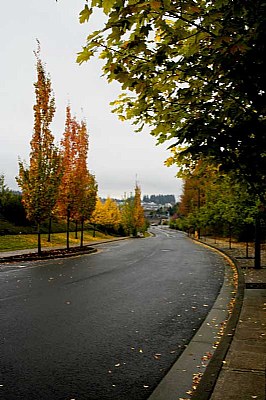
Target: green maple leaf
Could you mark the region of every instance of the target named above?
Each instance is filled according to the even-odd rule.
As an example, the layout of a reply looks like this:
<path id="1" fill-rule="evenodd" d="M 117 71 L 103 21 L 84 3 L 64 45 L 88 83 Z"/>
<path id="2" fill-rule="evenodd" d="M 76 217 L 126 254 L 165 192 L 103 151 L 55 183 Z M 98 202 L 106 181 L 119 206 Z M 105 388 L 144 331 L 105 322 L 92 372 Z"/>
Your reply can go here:
<path id="1" fill-rule="evenodd" d="M 80 12 L 79 17 L 79 21 L 81 24 L 84 23 L 89 20 L 90 17 L 93 11 L 91 8 L 89 8 L 87 4 L 86 4 L 83 10 Z"/>

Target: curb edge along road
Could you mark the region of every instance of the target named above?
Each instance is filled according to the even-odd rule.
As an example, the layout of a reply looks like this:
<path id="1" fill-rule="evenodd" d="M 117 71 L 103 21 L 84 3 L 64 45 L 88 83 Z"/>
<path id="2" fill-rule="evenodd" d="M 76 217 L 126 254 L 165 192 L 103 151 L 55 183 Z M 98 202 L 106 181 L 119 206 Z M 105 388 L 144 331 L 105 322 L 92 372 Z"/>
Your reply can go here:
<path id="1" fill-rule="evenodd" d="M 225 270 L 224 281 L 219 294 L 212 308 L 203 323 L 186 348 L 147 400 L 189 400 L 206 400 L 210 399 L 223 364 L 223 362 L 231 344 L 242 306 L 244 294 L 244 278 L 241 270 L 238 266 L 236 261 L 227 254 L 211 245 L 207 245 L 197 240 L 196 243 L 217 252 L 223 256 L 229 265 L 225 265 Z M 235 274 L 237 274 L 237 289 L 234 284 Z M 223 332 L 221 334 L 221 328 L 226 320 L 226 324 Z M 219 344 L 214 352 L 214 345 L 219 339 Z M 234 307 L 230 312 L 230 304 L 231 306 L 234 300 Z M 194 385 L 197 387 L 193 392 L 192 388 Z"/>

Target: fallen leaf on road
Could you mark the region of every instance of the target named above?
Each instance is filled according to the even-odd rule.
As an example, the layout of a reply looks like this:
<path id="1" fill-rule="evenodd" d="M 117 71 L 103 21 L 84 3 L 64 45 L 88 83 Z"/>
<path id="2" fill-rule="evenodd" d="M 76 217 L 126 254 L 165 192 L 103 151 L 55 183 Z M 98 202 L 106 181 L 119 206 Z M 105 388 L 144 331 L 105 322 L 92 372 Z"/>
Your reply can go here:
<path id="1" fill-rule="evenodd" d="M 206 353 L 201 359 L 204 361 L 208 360 L 212 358 L 212 353 L 210 352 L 206 352 Z"/>

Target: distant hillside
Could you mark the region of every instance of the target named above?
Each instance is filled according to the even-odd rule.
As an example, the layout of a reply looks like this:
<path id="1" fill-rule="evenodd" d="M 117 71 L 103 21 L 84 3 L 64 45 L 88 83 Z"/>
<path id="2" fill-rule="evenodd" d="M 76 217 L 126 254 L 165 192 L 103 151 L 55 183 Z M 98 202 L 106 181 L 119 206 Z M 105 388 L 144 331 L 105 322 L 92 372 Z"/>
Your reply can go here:
<path id="1" fill-rule="evenodd" d="M 176 203 L 176 200 L 174 195 L 173 194 L 167 195 L 160 194 L 158 195 L 144 195 L 143 198 L 143 202 L 147 203 L 151 202 L 159 205 L 164 205 L 170 203 L 173 205 Z"/>

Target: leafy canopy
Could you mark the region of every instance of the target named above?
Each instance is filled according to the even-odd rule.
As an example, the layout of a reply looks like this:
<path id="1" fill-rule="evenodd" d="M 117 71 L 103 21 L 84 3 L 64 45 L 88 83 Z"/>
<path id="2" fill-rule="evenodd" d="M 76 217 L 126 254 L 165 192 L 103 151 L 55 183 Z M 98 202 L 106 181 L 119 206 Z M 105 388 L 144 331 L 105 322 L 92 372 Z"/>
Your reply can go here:
<path id="1" fill-rule="evenodd" d="M 28 219 L 33 220 L 39 223 L 51 216 L 56 201 L 61 174 L 61 158 L 58 150 L 54 143 L 54 137 L 50 128 L 55 112 L 55 101 L 50 78 L 45 69 L 45 65 L 40 58 L 40 45 L 37 40 L 36 63 L 37 80 L 34 84 L 35 90 L 35 103 L 33 107 L 34 113 L 34 125 L 32 137 L 30 144 L 31 148 L 29 166 L 24 162 L 19 159 L 19 174 L 16 178 L 18 184 L 22 190 L 22 201 L 26 210 Z"/>
<path id="2" fill-rule="evenodd" d="M 96 9 L 101 9 L 106 15 L 106 21 L 103 26 L 89 35 L 83 50 L 79 53 L 77 61 L 81 63 L 88 60 L 97 53 L 105 62 L 103 70 L 109 81 L 115 80 L 120 82 L 123 91 L 120 97 L 114 104 L 114 111 L 118 113 L 121 119 L 131 119 L 140 131 L 145 124 L 151 127 L 151 134 L 157 137 L 159 143 L 169 140 L 171 146 L 176 146 L 181 157 L 189 157 L 194 161 L 206 156 L 226 170 L 235 171 L 259 193 L 266 185 L 266 124 L 265 120 L 266 74 L 265 60 L 266 2 L 259 0 L 250 1 L 244 0 L 156 0 L 152 1 L 138 0 L 93 0 L 86 2 L 85 8 L 80 14 L 80 23 L 90 21 Z"/>

